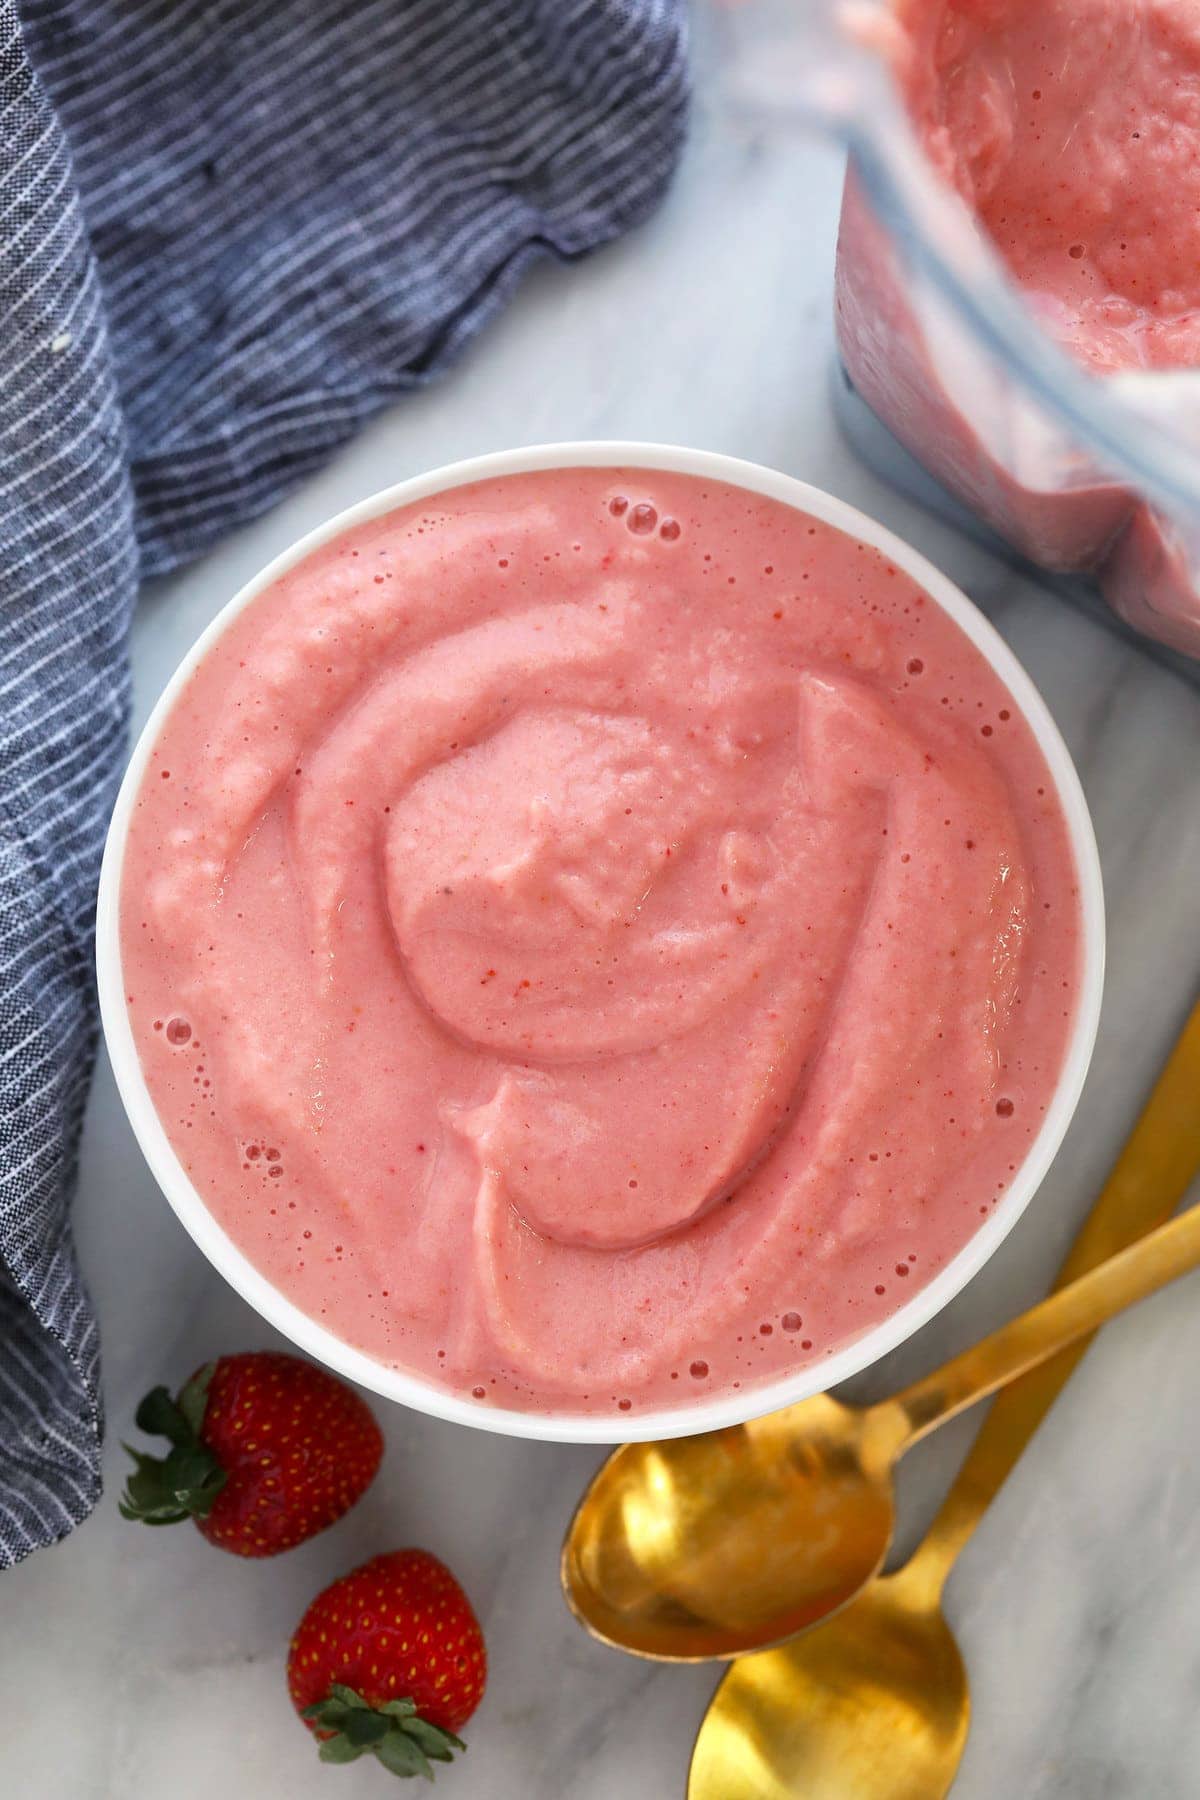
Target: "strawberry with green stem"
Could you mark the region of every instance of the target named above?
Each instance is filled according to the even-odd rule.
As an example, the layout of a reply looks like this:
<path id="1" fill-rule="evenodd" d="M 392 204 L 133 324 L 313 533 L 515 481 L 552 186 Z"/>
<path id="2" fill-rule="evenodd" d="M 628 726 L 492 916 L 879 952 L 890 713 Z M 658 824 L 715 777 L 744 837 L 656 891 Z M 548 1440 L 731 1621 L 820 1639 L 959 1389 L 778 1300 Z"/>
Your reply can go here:
<path id="1" fill-rule="evenodd" d="M 198 1370 L 173 1399 L 165 1387 L 154 1388 L 137 1408 L 136 1423 L 147 1434 L 165 1436 L 171 1448 L 160 1458 L 126 1447 L 136 1462 L 119 1505 L 123 1517 L 158 1526 L 191 1518 L 208 1541 L 243 1557 L 265 1557 L 286 1550 L 331 1525 L 355 1504 L 376 1474 L 382 1455 L 383 1439 L 369 1407 L 351 1388 L 323 1369 L 284 1352 L 256 1352 L 222 1357 Z"/>
<path id="2" fill-rule="evenodd" d="M 395 1776 L 432 1778 L 434 1762 L 448 1762 L 465 1747 L 458 1733 L 478 1706 L 487 1681 L 486 1649 L 479 1623 L 464 1592 L 444 1564 L 424 1550 L 408 1549 L 378 1556 L 325 1589 L 309 1606 L 292 1640 L 288 1662 L 289 1689 L 295 1707 L 319 1738 L 322 1759 L 345 1763 L 370 1753 Z"/>

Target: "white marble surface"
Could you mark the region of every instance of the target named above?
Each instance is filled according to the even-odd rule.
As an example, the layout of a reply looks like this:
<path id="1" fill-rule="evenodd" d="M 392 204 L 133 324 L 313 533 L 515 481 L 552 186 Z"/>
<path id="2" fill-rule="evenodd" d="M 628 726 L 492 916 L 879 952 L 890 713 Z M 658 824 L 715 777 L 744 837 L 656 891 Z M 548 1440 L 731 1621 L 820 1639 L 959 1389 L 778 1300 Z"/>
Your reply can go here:
<path id="1" fill-rule="evenodd" d="M 699 9 L 698 102 L 693 142 L 667 208 L 637 236 L 582 267 L 538 273 L 502 322 L 441 387 L 401 404 L 292 500 L 144 601 L 135 646 L 139 717 L 200 627 L 246 576 L 312 524 L 371 490 L 425 466 L 514 442 L 615 435 L 697 443 L 766 461 L 822 484 L 884 518 L 939 562 L 991 613 L 1041 685 L 1077 757 L 1095 817 L 1108 885 L 1111 971 L 1095 1065 L 1076 1124 L 1044 1190 L 994 1263 L 915 1341 L 856 1385 L 869 1395 L 925 1368 L 1041 1293 L 1187 1007 L 1200 970 L 1200 693 L 1053 602 L 873 482 L 838 440 L 827 409 L 830 287 L 840 159 L 822 145 L 745 131 L 723 102 Z M 116 1800 L 153 1791 L 181 1800 L 380 1796 L 388 1779 L 375 1766 L 323 1769 L 290 1711 L 281 1676 L 288 1632 L 317 1587 L 377 1549 L 416 1541 L 437 1550 L 457 1570 L 482 1613 L 494 1670 L 465 1763 L 438 1782 L 460 1800 L 652 1800 L 682 1794 L 690 1744 L 715 1678 L 712 1670 L 649 1669 L 589 1643 L 565 1615 L 555 1581 L 558 1538 L 598 1452 L 498 1440 L 381 1405 L 389 1443 L 383 1474 L 366 1501 L 334 1530 L 276 1563 L 246 1566 L 211 1549 L 189 1527 L 152 1535 L 118 1521 L 119 1437 L 150 1380 L 181 1377 L 201 1359 L 270 1338 L 183 1236 L 145 1170 L 102 1066 L 88 1123 L 78 1213 L 81 1249 L 104 1327 L 110 1489 L 97 1515 L 68 1542 L 5 1576 L 0 1584 L 0 1676 L 7 1698 L 0 1777 L 4 1800 Z M 952 1578 L 948 1604 L 970 1671 L 976 1716 L 955 1800 L 1191 1800 L 1200 1790 L 1200 1277 L 1192 1277 L 1105 1331 Z M 926 1520 L 966 1441 L 961 1425 L 911 1455 L 902 1479 L 902 1540 Z"/>

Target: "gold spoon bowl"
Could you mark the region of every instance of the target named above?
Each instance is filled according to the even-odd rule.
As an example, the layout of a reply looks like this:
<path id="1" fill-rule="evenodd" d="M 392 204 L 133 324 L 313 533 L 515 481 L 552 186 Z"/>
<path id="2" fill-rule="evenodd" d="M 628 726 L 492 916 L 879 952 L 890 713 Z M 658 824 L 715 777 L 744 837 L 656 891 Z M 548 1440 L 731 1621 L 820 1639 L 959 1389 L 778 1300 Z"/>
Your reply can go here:
<path id="1" fill-rule="evenodd" d="M 797 1643 L 736 1662 L 723 1680 L 697 1739 L 689 1775 L 688 1800 L 906 1800 L 941 1800 L 959 1765 L 969 1723 L 968 1681 L 958 1648 L 937 1604 L 912 1581 L 907 1570 L 874 1582 L 841 1614 Z"/>
<path id="2" fill-rule="evenodd" d="M 822 1394 L 742 1426 L 664 1443 L 625 1446 L 608 1460 L 584 1498 L 564 1546 L 562 1576 L 568 1602 L 586 1628 L 604 1641 L 646 1658 L 691 1661 L 743 1655 L 798 1634 L 851 1599 L 885 1555 L 894 1528 L 890 1470 L 905 1438 L 901 1414 L 884 1408 L 861 1410 Z"/>

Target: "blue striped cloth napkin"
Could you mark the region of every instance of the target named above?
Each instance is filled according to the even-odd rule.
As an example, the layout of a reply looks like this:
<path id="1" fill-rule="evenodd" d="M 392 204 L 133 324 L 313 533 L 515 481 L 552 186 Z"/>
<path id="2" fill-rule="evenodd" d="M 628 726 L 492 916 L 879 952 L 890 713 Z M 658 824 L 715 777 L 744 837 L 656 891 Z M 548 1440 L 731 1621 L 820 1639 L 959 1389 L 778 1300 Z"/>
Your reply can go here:
<path id="1" fill-rule="evenodd" d="M 97 1325 L 75 1259 L 67 1209 L 96 1037 L 91 958 L 97 863 L 125 740 L 128 705 L 127 636 L 139 579 L 171 570 L 274 501 L 390 398 L 437 375 L 501 305 L 537 257 L 576 258 L 642 219 L 659 199 L 680 151 L 687 91 L 682 0 L 0 0 L 0 1567 L 66 1535 L 98 1498 L 101 1427 Z"/>

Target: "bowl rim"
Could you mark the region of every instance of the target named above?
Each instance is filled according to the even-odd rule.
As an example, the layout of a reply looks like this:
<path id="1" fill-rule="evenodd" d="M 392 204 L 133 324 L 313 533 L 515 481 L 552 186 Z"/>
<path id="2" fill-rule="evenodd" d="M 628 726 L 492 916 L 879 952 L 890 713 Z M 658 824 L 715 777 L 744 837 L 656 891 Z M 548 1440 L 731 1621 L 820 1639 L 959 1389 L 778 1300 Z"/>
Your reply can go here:
<path id="1" fill-rule="evenodd" d="M 564 441 L 498 451 L 451 463 L 390 485 L 332 516 L 275 557 L 222 606 L 182 659 L 154 706 L 131 752 L 107 833 L 98 892 L 96 954 L 101 1023 L 119 1093 L 137 1142 L 170 1207 L 199 1249 L 246 1303 L 300 1350 L 376 1394 L 443 1420 L 529 1440 L 598 1443 L 663 1439 L 737 1425 L 835 1386 L 866 1369 L 919 1330 L 954 1298 L 994 1253 L 1029 1205 L 1055 1157 L 1076 1108 L 1094 1047 L 1104 978 L 1105 932 L 1102 879 L 1094 830 L 1078 774 L 1057 725 L 1029 675 L 986 617 L 949 578 L 892 531 L 841 499 L 775 469 L 715 452 L 633 440 Z M 1064 813 L 1078 877 L 1081 931 L 1079 1000 L 1064 1061 L 1040 1130 L 994 1209 L 949 1262 L 911 1298 L 877 1325 L 801 1370 L 763 1385 L 620 1417 L 564 1410 L 529 1412 L 477 1402 L 360 1351 L 301 1310 L 256 1267 L 212 1215 L 179 1161 L 148 1093 L 124 998 L 118 913 L 124 854 L 137 793 L 156 739 L 192 673 L 233 620 L 267 587 L 322 545 L 354 526 L 440 492 L 501 476 L 579 467 L 666 471 L 721 481 L 794 507 L 887 554 L 959 625 L 1006 686 L 1042 750 Z"/>

